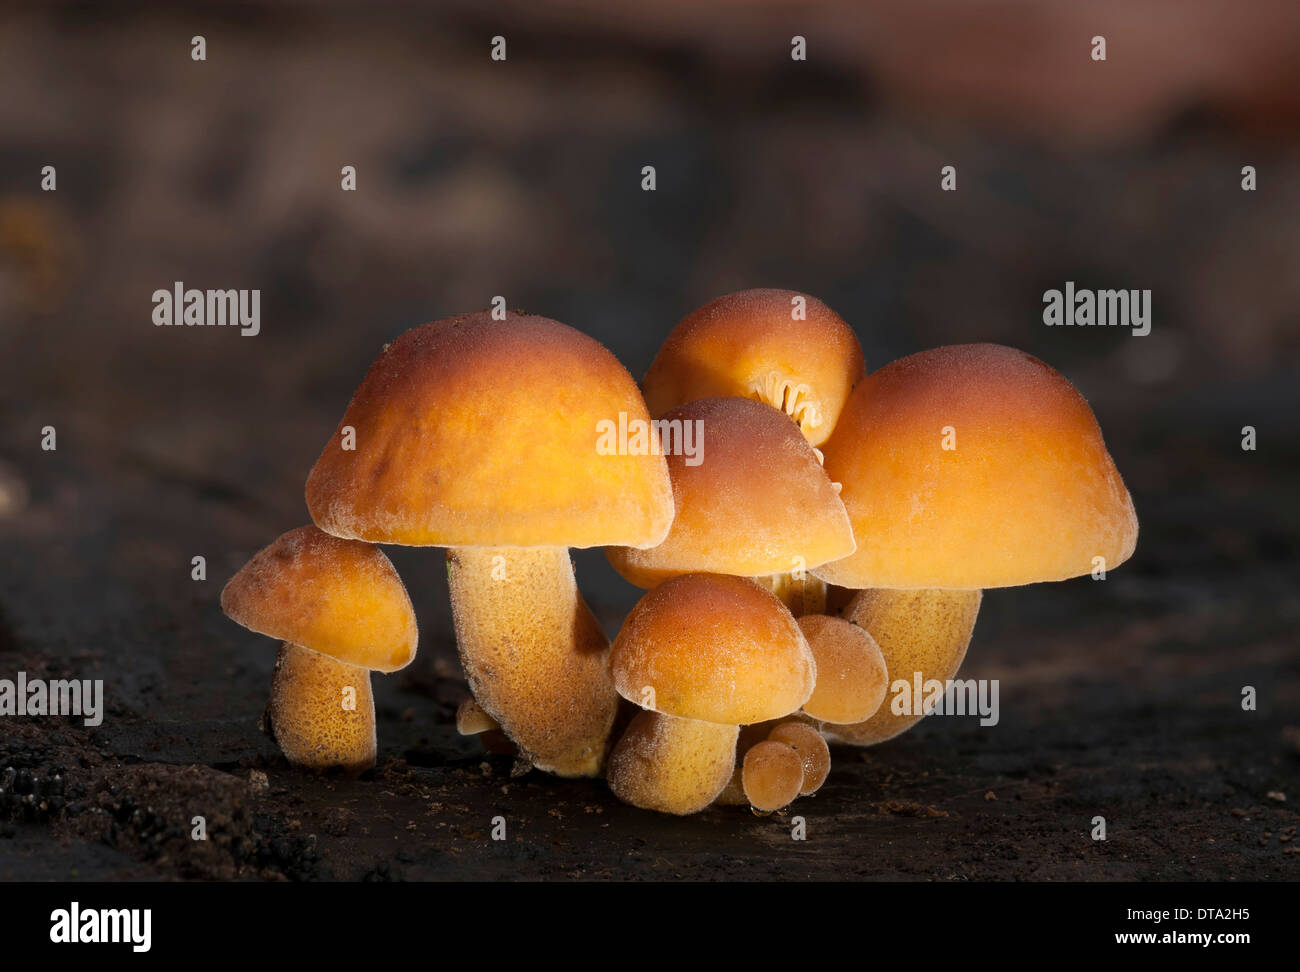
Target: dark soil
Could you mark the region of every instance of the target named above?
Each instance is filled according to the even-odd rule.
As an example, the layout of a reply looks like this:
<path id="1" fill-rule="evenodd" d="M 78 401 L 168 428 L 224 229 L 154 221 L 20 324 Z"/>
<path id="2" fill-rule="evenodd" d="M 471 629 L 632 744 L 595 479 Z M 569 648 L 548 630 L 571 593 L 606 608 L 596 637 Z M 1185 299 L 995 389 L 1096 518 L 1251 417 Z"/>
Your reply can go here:
<path id="1" fill-rule="evenodd" d="M 1107 579 L 989 593 L 964 674 L 1001 679 L 1001 723 L 984 729 L 972 718 L 931 718 L 903 737 L 874 749 L 837 748 L 831 777 L 819 793 L 770 818 L 723 807 L 686 819 L 660 817 L 620 805 L 599 781 L 564 781 L 533 772 L 515 779 L 511 757 L 489 756 L 453 730 L 454 705 L 463 692 L 443 629 L 438 551 L 394 552 L 427 619 L 421 661 L 408 673 L 377 679 L 380 766 L 359 780 L 323 779 L 291 769 L 257 728 L 275 646 L 224 621 L 215 602 L 223 577 L 195 584 L 179 547 L 174 564 L 151 561 L 142 547 L 77 530 L 75 517 L 51 517 L 47 530 L 12 544 L 18 564 L 47 565 L 61 552 L 76 552 L 76 571 L 28 570 L 6 578 L 4 672 L 105 679 L 109 711 L 102 726 L 90 730 L 63 718 L 8 719 L 0 743 L 0 878 L 397 879 L 563 877 L 581 878 L 1250 879 L 1295 878 L 1300 770 L 1295 717 L 1300 686 L 1295 637 L 1300 605 L 1287 562 L 1223 569 L 1192 580 L 1141 557 Z M 200 500 L 201 484 L 151 493 L 145 480 L 73 468 L 57 475 L 116 498 L 116 515 L 163 544 L 191 504 L 217 510 L 224 501 Z M 194 549 L 223 550 L 219 526 L 206 517 L 185 526 Z M 1242 711 L 1239 698 L 1245 684 L 1259 689 L 1259 711 Z M 582 556 L 584 572 L 614 590 L 599 561 Z M 32 484 L 35 507 L 58 491 L 53 479 Z M 1107 818 L 1107 841 L 1089 839 L 1095 814 Z M 193 817 L 206 817 L 208 841 L 190 840 Z M 791 839 L 792 815 L 805 817 L 807 840 Z M 506 818 L 507 840 L 490 837 L 496 816 Z"/>

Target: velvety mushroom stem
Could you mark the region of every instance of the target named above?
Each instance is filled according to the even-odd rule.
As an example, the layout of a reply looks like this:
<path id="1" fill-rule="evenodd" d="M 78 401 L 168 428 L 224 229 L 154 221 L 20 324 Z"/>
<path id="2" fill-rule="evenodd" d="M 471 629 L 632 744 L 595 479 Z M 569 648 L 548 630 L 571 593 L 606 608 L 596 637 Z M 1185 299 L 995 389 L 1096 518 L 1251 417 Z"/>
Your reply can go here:
<path id="1" fill-rule="evenodd" d="M 899 699 L 892 687 L 900 681 L 913 685 L 918 672 L 922 683 L 931 680 L 945 681 L 956 675 L 970 642 L 982 596 L 981 590 L 949 590 L 927 589 L 905 590 L 869 589 L 858 592 L 846 609 L 845 617 L 872 634 L 884 658 L 891 681 L 890 692 L 872 717 L 854 724 L 824 726 L 824 730 L 836 739 L 862 746 L 879 743 L 901 734 L 925 716 L 920 699 L 911 699 L 904 711 L 894 711 Z"/>
<path id="2" fill-rule="evenodd" d="M 353 776 L 374 766 L 377 750 L 374 707 L 369 670 L 342 662 L 323 654 L 286 642 L 279 649 L 273 674 L 267 716 L 273 736 L 289 761 L 295 765 L 320 771 L 338 768 Z"/>
<path id="3" fill-rule="evenodd" d="M 826 613 L 827 584 L 805 570 L 752 578 L 758 583 L 775 594 L 795 617 Z"/>
<path id="4" fill-rule="evenodd" d="M 610 788 L 621 801 L 640 808 L 679 815 L 696 813 L 713 803 L 731 778 L 735 764 L 739 727 L 671 716 L 653 711 L 643 711 L 633 719 L 611 754 L 607 774 Z"/>
<path id="5" fill-rule="evenodd" d="M 566 777 L 597 776 L 602 767 L 619 698 L 605 666 L 609 641 L 578 592 L 568 549 L 557 547 L 459 547 L 447 552 L 450 596 L 461 661 L 476 701 L 537 768 Z"/>

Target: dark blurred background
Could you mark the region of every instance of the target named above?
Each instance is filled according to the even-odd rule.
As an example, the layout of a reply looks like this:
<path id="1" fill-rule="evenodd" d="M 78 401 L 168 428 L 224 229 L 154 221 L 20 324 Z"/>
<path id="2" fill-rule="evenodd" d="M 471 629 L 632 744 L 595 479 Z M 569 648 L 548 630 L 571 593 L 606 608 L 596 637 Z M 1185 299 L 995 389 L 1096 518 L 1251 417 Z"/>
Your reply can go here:
<path id="1" fill-rule="evenodd" d="M 1051 727 L 1070 762 L 1178 764 L 1176 791 L 1203 795 L 1236 786 L 1260 798 L 1298 773 L 1285 728 L 1300 722 L 1297 577 L 1300 305 L 1300 7 L 1280 0 L 1065 4 L 1007 0 L 973 7 L 955 0 L 601 4 L 596 2 L 381 3 L 7 4 L 0 17 L 0 660 L 108 679 L 114 714 L 90 741 L 115 759 L 231 769 L 276 756 L 256 731 L 275 648 L 222 618 L 219 587 L 255 550 L 307 518 L 301 490 L 307 472 L 381 344 L 420 322 L 487 306 L 494 295 L 595 335 L 640 379 L 668 330 L 690 309 L 726 291 L 764 285 L 819 296 L 857 329 L 870 369 L 925 347 L 973 340 L 1014 344 L 1056 365 L 1090 398 L 1143 526 L 1136 557 L 1101 585 L 1086 580 L 988 595 L 967 666 L 976 675 L 1002 678 L 1006 760 Z M 422 652 L 412 669 L 379 685 L 381 753 L 437 767 L 458 687 L 440 553 L 392 549 L 421 616 Z M 1072 279 L 1079 287 L 1151 289 L 1154 325 L 1143 339 L 1120 328 L 1047 328 L 1041 321 L 1043 292 Z M 152 326 L 151 293 L 178 280 L 194 288 L 260 288 L 263 332 Z M 595 553 L 579 554 L 580 581 L 611 634 L 637 596 Z M 893 748 L 910 760 L 950 744 L 953 727 L 924 725 Z M 1260 712 L 1244 723 L 1236 701 L 1244 683 L 1260 686 Z M 1007 768 L 966 754 L 977 790 Z M 1159 817 L 1141 777 L 1128 799 Z M 1247 752 L 1259 762 L 1235 782 L 1223 776 Z M 958 192 L 939 191 L 940 167 L 957 166 Z M 1245 873 L 1273 877 L 1277 846 Z M 57 192 L 40 192 L 40 168 L 57 166 Z M 341 166 L 356 166 L 358 191 L 340 191 Z M 190 580 L 192 556 L 208 557 L 208 581 Z M 807 37 L 808 61 L 790 60 L 792 35 Z M 641 191 L 641 166 L 657 167 L 657 191 Z M 1241 450 L 1242 426 L 1258 428 L 1258 451 Z M 1241 191 L 1242 165 L 1256 166 L 1258 190 Z M 45 425 L 57 427 L 57 453 L 39 449 Z M 507 61 L 489 59 L 495 34 L 507 38 Z M 1106 36 L 1107 61 L 1091 60 L 1092 36 Z M 207 61 L 191 60 L 192 36 L 205 36 Z"/>

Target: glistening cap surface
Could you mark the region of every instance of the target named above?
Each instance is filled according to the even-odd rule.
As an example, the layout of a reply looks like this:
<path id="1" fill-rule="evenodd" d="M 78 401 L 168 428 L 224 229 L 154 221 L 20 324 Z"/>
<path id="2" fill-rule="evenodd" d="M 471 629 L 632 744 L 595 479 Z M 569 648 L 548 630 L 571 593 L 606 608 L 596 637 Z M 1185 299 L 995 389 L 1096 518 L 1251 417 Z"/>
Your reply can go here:
<path id="1" fill-rule="evenodd" d="M 328 533 L 384 543 L 451 546 L 509 545 L 542 546 L 655 545 L 665 537 L 674 512 L 665 460 L 659 455 L 601 454 L 601 423 L 649 421 L 636 383 L 613 355 L 595 340 L 554 320 L 512 312 L 499 322 L 484 312 L 432 322 L 404 333 L 384 349 L 357 390 L 338 428 L 309 475 L 305 498 L 314 521 Z M 355 452 L 341 448 L 343 430 L 355 428 Z"/>
<path id="2" fill-rule="evenodd" d="M 287 532 L 257 554 L 228 582 L 221 595 L 222 610 L 232 619 L 253 631 L 324 654 L 346 663 L 387 673 L 403 668 L 414 658 L 417 642 L 416 620 L 406 589 L 384 552 L 367 543 L 333 537 L 311 525 Z"/>
<path id="3" fill-rule="evenodd" d="M 613 645 L 610 660 L 615 687 L 622 696 L 646 708 L 679 717 L 717 723 L 742 725 L 778 718 L 798 709 L 810 697 L 816 677 L 813 655 L 792 615 L 775 596 L 747 578 L 695 573 L 670 579 L 645 595 L 628 616 Z"/>
<path id="4" fill-rule="evenodd" d="M 1092 571 L 1099 556 L 1108 570 L 1125 561 L 1134 551 L 1138 526 L 1131 499 L 1108 453 L 1092 410 L 1070 382 L 1043 362 L 1016 349 L 990 344 L 941 347 L 897 360 L 868 376 L 853 392 L 832 438 L 824 445 L 826 472 L 839 483 L 858 545 L 855 554 L 813 571 L 827 582 L 854 588 L 987 588 L 1066 579 Z"/>
<path id="5" fill-rule="evenodd" d="M 810 446 L 789 418 L 766 404 L 740 398 L 713 398 L 693 402 L 667 412 L 662 419 L 683 430 L 697 429 L 699 452 L 694 465 L 690 455 L 676 453 L 667 457 L 677 511 L 673 526 L 663 544 L 649 549 L 609 548 L 606 556 L 628 581 L 648 589 L 667 577 L 697 571 L 756 577 L 804 569 L 847 556 L 855 547 L 846 508 Z"/>

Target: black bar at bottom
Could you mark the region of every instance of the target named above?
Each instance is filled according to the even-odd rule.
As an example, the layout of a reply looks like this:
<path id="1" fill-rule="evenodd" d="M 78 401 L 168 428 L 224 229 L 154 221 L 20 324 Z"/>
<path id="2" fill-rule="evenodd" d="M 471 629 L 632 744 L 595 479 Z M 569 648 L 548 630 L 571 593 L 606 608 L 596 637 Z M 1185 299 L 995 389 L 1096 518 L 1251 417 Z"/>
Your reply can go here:
<path id="1" fill-rule="evenodd" d="M 621 954 L 671 955 L 684 941 L 714 941 L 721 955 L 735 958 L 749 946 L 786 943 L 796 950 L 847 947 L 873 962 L 894 955 L 915 960 L 956 946 L 978 949 L 1047 944 L 1059 953 L 1083 955 L 1168 948 L 1227 956 L 1259 944 L 1283 949 L 1293 944 L 1296 884 L 821 884 L 469 884 L 50 884 L 0 885 L 0 952 L 5 962 L 28 955 L 50 957 L 76 949 L 79 957 L 256 962 L 269 958 L 395 961 L 394 949 L 412 948 L 437 962 L 444 946 L 494 963 L 512 948 L 558 960 L 567 948 L 586 954 L 601 943 Z"/>

